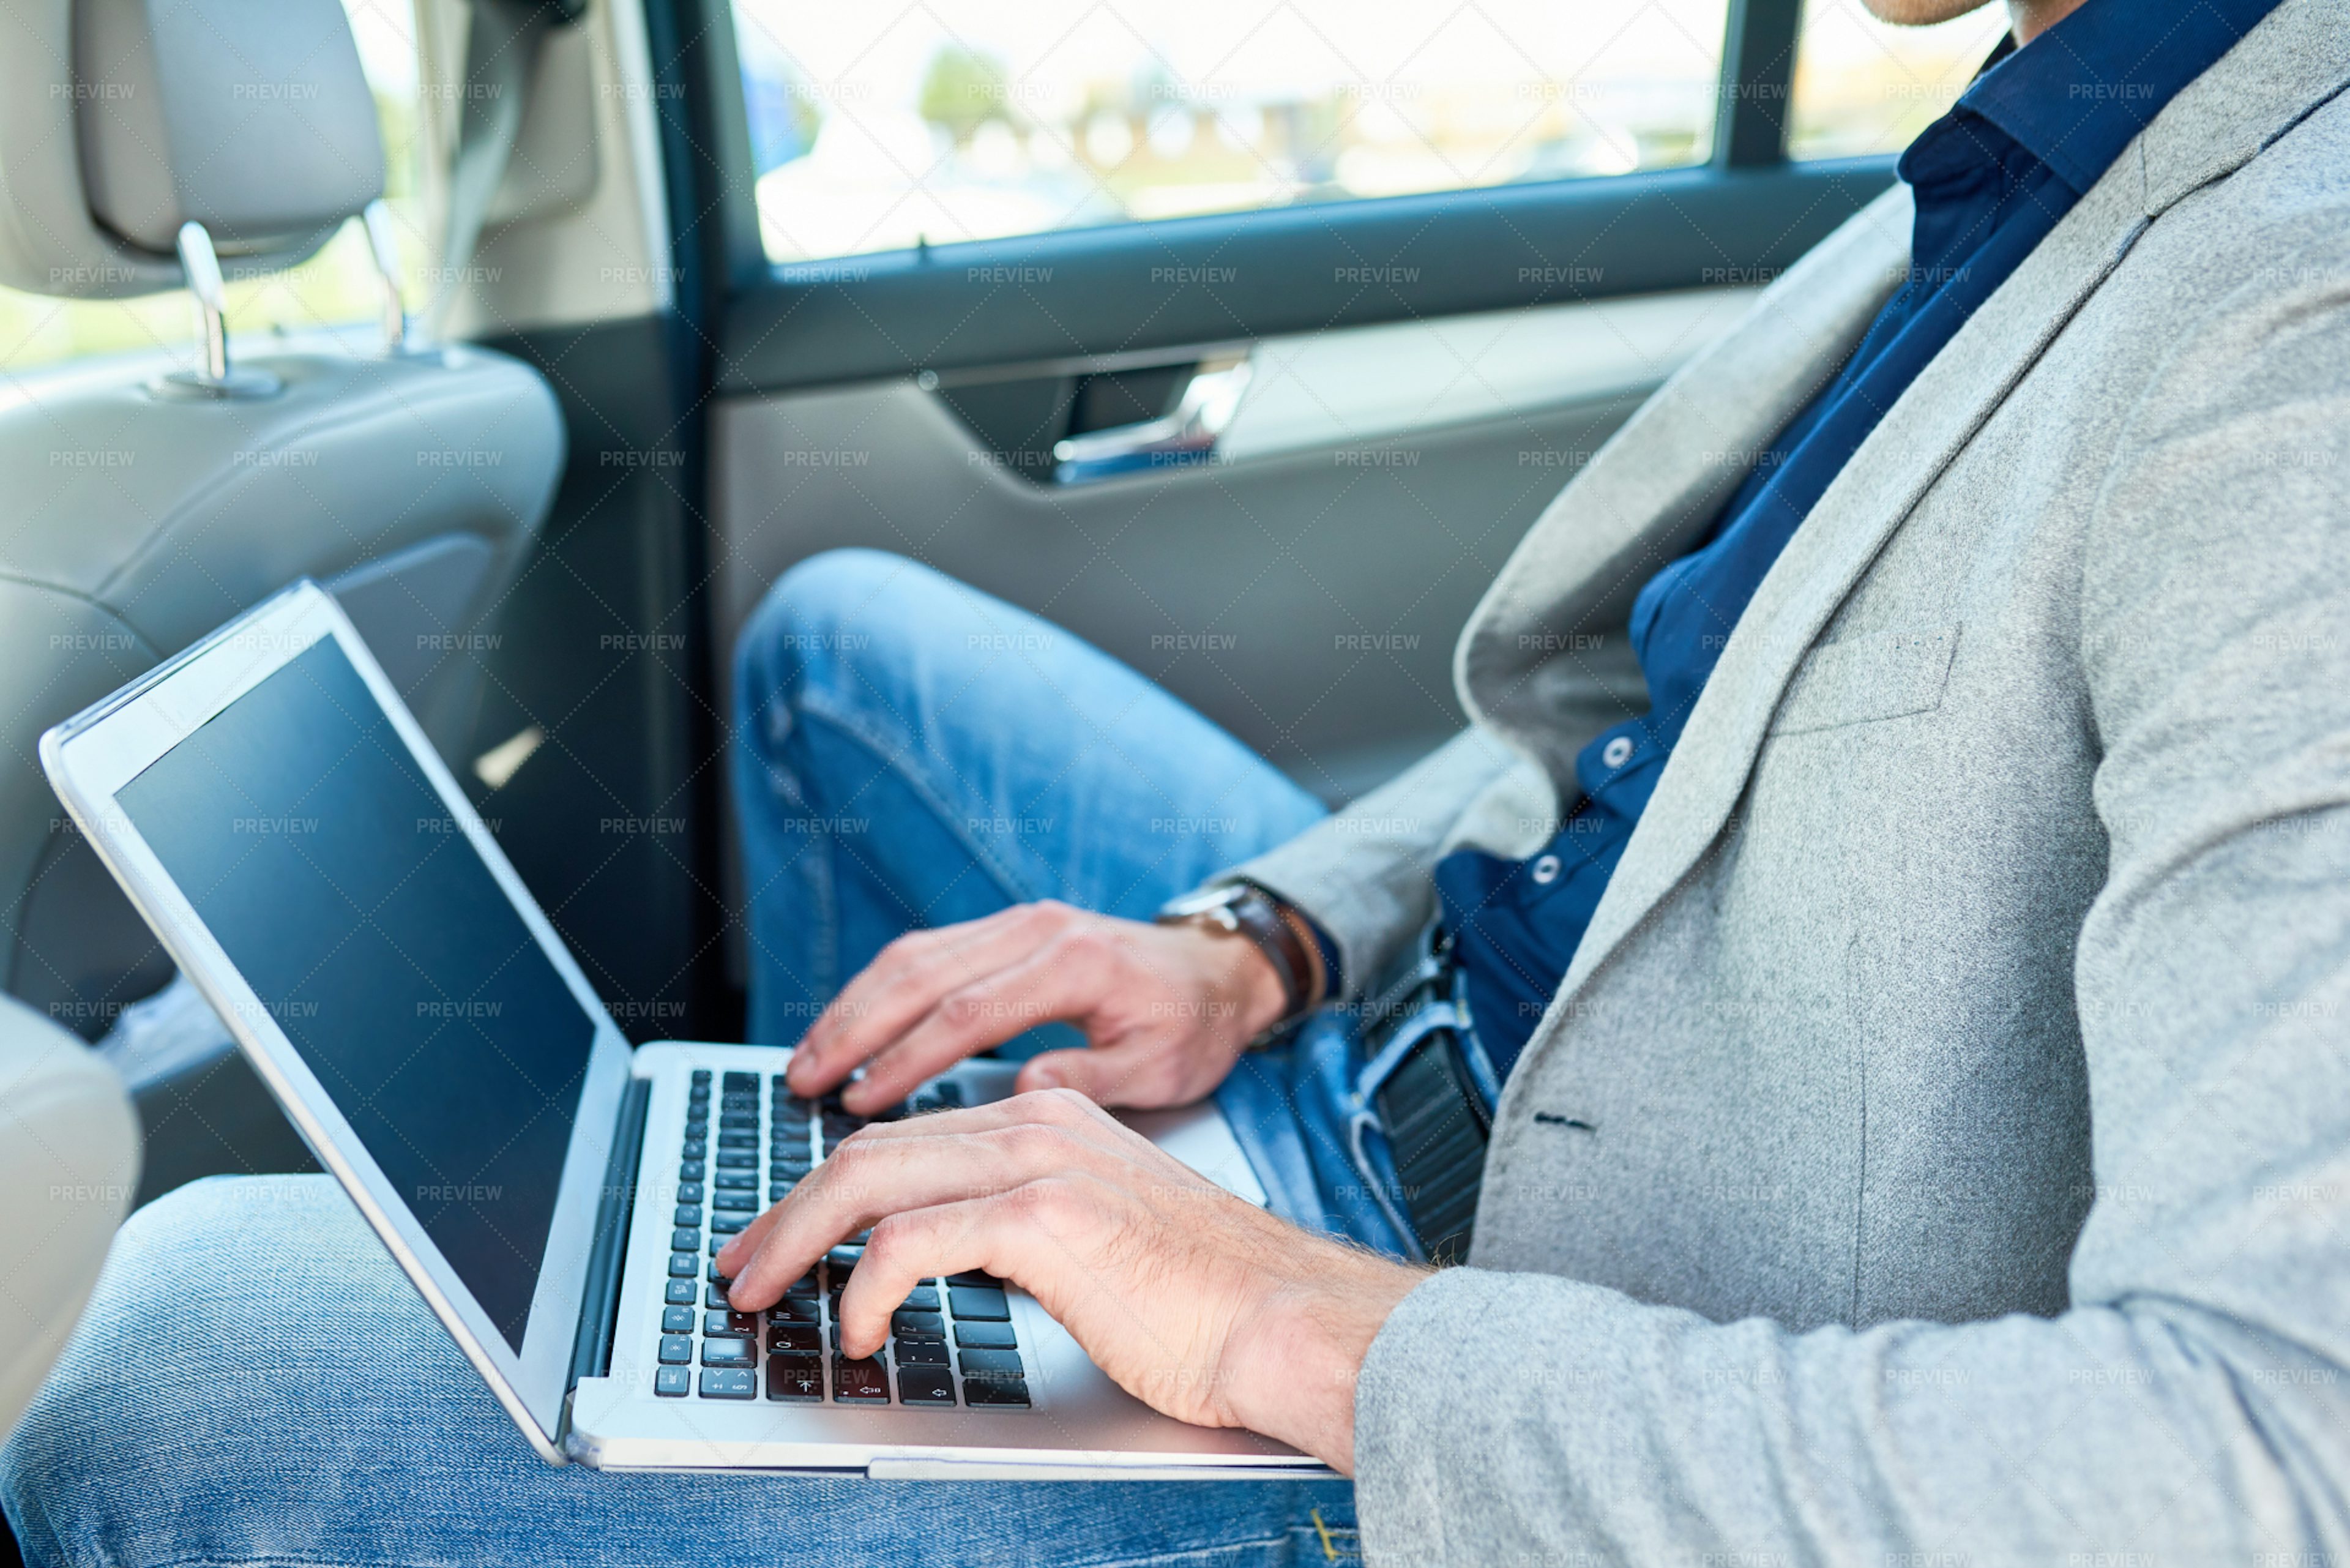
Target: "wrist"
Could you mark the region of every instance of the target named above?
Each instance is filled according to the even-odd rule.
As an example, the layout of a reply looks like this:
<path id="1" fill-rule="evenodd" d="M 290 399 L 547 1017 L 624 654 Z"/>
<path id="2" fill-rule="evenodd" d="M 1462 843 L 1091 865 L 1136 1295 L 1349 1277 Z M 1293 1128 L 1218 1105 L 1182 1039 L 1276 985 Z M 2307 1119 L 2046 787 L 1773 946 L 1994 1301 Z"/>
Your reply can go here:
<path id="1" fill-rule="evenodd" d="M 1354 1475 L 1355 1389 L 1370 1346 L 1396 1306 L 1428 1276 L 1430 1270 L 1325 1241 L 1318 1250 L 1326 1253 L 1315 1279 L 1275 1281 L 1232 1330 L 1224 1348 L 1222 1368 L 1229 1411 L 1235 1423 L 1321 1459 L 1346 1475 Z"/>

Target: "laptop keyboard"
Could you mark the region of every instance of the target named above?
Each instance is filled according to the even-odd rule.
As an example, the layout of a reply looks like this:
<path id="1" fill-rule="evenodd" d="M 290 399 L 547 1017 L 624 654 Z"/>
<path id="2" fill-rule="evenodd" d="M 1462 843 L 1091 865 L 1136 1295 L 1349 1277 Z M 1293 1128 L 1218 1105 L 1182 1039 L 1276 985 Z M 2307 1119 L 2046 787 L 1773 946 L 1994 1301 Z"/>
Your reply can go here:
<path id="1" fill-rule="evenodd" d="M 863 1233 L 835 1248 L 764 1314 L 734 1312 L 713 1259 L 718 1248 L 802 1179 L 864 1121 L 844 1112 L 834 1096 L 813 1102 L 792 1095 L 781 1075 L 693 1071 L 680 1164 L 654 1391 L 661 1397 L 810 1404 L 899 1405 L 915 1408 L 1028 1408 L 1030 1397 L 1003 1281 L 978 1272 L 924 1281 L 893 1312 L 888 1345 L 872 1358 L 852 1359 L 841 1355 L 837 1304 L 862 1253 Z M 950 1083 L 935 1086 L 905 1107 L 919 1112 L 962 1103 L 958 1088 Z"/>

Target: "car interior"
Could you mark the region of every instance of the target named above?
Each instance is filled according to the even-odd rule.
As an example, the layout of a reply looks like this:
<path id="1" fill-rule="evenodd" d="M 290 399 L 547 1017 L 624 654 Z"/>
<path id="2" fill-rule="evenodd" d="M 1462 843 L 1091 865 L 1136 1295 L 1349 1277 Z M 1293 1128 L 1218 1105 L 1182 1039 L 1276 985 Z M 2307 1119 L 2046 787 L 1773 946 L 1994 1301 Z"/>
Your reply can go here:
<path id="1" fill-rule="evenodd" d="M 315 1169 L 302 1143 L 64 815 L 35 756 L 43 732 L 296 580 L 316 578 L 339 599 L 630 1038 L 743 1039 L 744 961 L 727 789 L 729 649 L 761 595 L 794 565 L 839 546 L 898 552 L 1051 619 L 1164 685 L 1333 805 L 1372 788 L 1460 728 L 1451 645 L 1474 604 L 1537 513 L 1654 388 L 1749 306 L 1761 286 L 1887 185 L 1895 151 L 1952 100 L 1997 40 L 1998 11 L 1897 34 L 1848 0 L 1512 0 L 1479 8 L 960 1 L 900 12 L 741 0 L 0 0 L 0 462 L 12 479 L 0 552 L 0 1260 L 17 1330 L 0 1356 L 0 1431 L 37 1388 L 127 1212 L 201 1176 Z"/>

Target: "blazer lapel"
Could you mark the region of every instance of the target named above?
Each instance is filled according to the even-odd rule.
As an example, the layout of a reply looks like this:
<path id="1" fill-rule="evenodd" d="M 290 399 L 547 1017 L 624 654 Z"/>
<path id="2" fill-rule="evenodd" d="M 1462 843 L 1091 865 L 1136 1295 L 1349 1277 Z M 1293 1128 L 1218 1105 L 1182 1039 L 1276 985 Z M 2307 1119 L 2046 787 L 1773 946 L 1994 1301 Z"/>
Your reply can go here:
<path id="1" fill-rule="evenodd" d="M 1552 1033 L 1568 1001 L 1697 862 L 1727 824 L 1781 697 L 1799 664 L 1895 529 L 2137 241 L 2157 213 L 2187 192 L 2178 177 L 2155 183 L 2154 171 L 2192 162 L 2198 182 L 2207 183 L 2239 167 L 2340 83 L 2350 34 L 2331 0 L 2289 0 L 2162 114 L 1928 368 L 1855 455 L 1783 551 L 1735 628 L 1569 969 L 1540 1033 Z"/>
<path id="2" fill-rule="evenodd" d="M 1908 265 L 1912 208 L 1907 186 L 1895 186 L 1814 250 L 1762 294 L 1749 317 L 1687 364 L 1609 441 L 1536 521 L 1474 611 L 1455 650 L 1455 685 L 1466 711 L 1549 766 L 1555 779 L 1571 778 L 1572 757 L 1560 755 L 1543 666 L 1577 662 L 1592 634 L 1620 629 L 1633 597 L 1650 574 L 1686 548 L 1787 421 L 1834 375 Z"/>

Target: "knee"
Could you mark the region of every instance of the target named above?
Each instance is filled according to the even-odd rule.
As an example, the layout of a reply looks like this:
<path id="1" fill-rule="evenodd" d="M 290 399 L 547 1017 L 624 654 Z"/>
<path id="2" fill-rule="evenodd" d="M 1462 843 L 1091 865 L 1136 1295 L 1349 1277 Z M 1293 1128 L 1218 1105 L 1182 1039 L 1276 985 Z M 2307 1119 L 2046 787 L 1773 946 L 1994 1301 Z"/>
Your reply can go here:
<path id="1" fill-rule="evenodd" d="M 891 684 L 877 678 L 908 656 L 913 634 L 936 619 L 939 600 L 953 593 L 951 580 L 913 560 L 879 550 L 849 548 L 828 551 L 802 561 L 777 579 L 743 627 L 734 654 L 737 733 L 750 741 L 778 741 L 790 730 L 793 711 L 808 691 L 821 686 L 849 699 Z"/>

